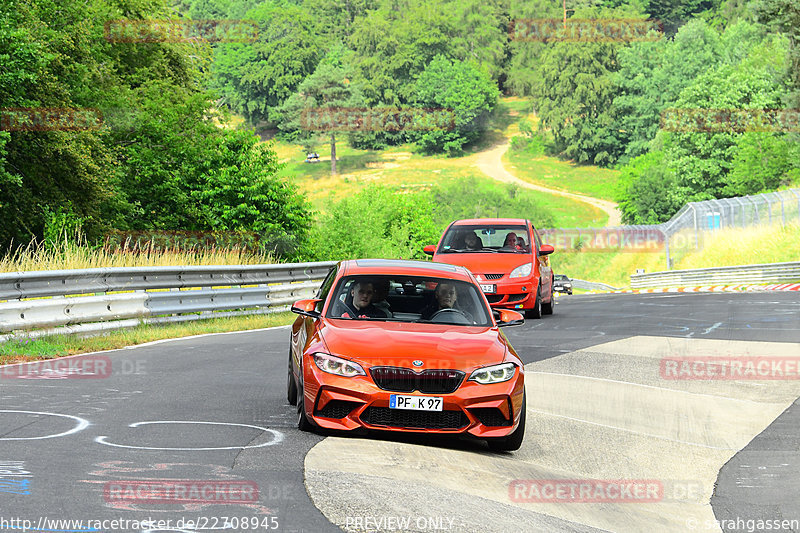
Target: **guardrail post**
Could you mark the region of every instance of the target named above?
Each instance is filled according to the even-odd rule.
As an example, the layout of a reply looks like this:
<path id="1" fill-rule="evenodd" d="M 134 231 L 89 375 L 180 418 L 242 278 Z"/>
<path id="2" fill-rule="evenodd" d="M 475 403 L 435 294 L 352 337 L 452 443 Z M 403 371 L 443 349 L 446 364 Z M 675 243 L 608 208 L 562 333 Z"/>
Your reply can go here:
<path id="1" fill-rule="evenodd" d="M 800 195 L 798 195 L 795 189 L 790 189 L 790 192 L 797 198 L 798 208 L 798 221 L 800 221 Z"/>

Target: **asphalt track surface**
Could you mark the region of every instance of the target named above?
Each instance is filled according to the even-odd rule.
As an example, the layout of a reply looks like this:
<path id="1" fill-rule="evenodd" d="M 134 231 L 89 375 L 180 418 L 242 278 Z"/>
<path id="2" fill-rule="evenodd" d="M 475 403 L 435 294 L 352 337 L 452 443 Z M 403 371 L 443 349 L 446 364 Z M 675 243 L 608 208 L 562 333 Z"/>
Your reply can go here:
<path id="1" fill-rule="evenodd" d="M 23 531 L 23 519 L 28 531 L 279 531 L 292 532 L 357 531 L 397 531 L 399 522 L 387 521 L 405 509 L 422 509 L 436 501 L 414 502 L 415 486 L 401 477 L 383 479 L 388 492 L 379 492 L 363 474 L 345 471 L 362 456 L 346 457 L 347 450 L 388 453 L 409 449 L 431 454 L 455 454 L 466 461 L 488 461 L 515 468 L 515 454 L 491 454 L 483 443 L 387 436 L 357 437 L 300 433 L 295 427 L 295 409 L 286 403 L 285 384 L 289 329 L 275 329 L 181 339 L 88 356 L 95 360 L 76 375 L 25 366 L 4 367 L 0 385 L 0 531 Z M 754 342 L 784 356 L 800 357 L 800 299 L 791 293 L 605 295 L 561 296 L 554 315 L 504 330 L 533 375 L 546 389 L 549 378 L 556 381 L 596 346 L 613 346 L 620 353 L 634 339 L 707 346 L 746 346 L 736 341 Z M 785 410 L 776 399 L 764 424 L 752 423 L 729 447 L 714 488 L 712 479 L 698 505 L 711 503 L 716 519 L 800 519 L 800 404 Z M 629 513 L 593 519 L 606 508 L 574 503 L 551 509 L 533 507 L 517 518 L 517 531 L 641 531 Z M 517 507 L 482 497 L 480 480 L 468 487 L 478 513 L 464 507 L 464 499 L 441 488 L 438 512 L 451 506 L 447 517 L 433 514 L 434 507 L 417 513 L 427 519 L 406 530 L 501 531 L 507 527 L 486 522 L 498 509 L 514 519 Z M 182 500 L 130 502 L 124 491 L 144 486 L 149 490 L 166 480 L 181 480 L 188 491 L 214 483 L 215 495 L 186 492 Z M 779 397 L 788 405 L 798 399 L 792 383 L 750 382 L 746 394 L 760 394 L 758 387 L 782 386 Z M 559 433 L 528 433 L 525 442 L 558 449 Z M 626 363 L 622 355 L 613 365 L 604 367 L 604 381 L 624 375 Z M 342 495 L 365 500 L 346 517 Z M 146 521 L 137 528 L 109 522 L 98 528 L 98 520 Z M 742 531 L 723 525 L 698 531 Z M 578 403 L 567 395 L 548 402 Z M 85 521 L 82 525 L 52 522 L 64 519 Z M 747 409 L 742 410 L 742 426 L 748 425 Z M 664 530 L 681 530 L 667 522 Z"/>

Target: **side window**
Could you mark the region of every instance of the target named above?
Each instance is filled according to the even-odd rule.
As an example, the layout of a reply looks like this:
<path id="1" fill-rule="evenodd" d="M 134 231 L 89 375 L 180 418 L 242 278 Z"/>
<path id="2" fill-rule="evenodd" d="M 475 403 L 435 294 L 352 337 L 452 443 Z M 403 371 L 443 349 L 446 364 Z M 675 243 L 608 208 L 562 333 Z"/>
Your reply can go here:
<path id="1" fill-rule="evenodd" d="M 541 246 L 541 240 L 540 236 L 537 231 L 532 225 L 531 229 L 535 239 L 537 254 Z"/>
<path id="2" fill-rule="evenodd" d="M 323 282 L 316 296 L 317 299 L 322 300 L 317 304 L 316 309 L 317 311 L 321 312 L 325 301 L 326 300 L 331 289 L 336 276 L 338 270 L 336 266 L 333 266 L 326 277 Z"/>

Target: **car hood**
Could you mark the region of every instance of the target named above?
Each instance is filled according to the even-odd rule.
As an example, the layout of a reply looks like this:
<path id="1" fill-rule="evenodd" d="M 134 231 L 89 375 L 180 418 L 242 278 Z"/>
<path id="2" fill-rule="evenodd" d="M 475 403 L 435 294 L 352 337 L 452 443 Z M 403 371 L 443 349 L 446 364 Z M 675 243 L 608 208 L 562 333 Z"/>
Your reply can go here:
<path id="1" fill-rule="evenodd" d="M 329 353 L 350 359 L 367 366 L 393 366 L 413 368 L 412 361 L 423 361 L 422 369 L 444 368 L 465 370 L 502 362 L 505 358 L 507 341 L 496 327 L 479 327 L 399 322 L 377 322 L 333 319 L 324 321 L 320 332 Z"/>
<path id="2" fill-rule="evenodd" d="M 434 261 L 460 266 L 464 266 L 474 274 L 486 274 L 499 273 L 507 274 L 520 265 L 532 262 L 532 254 L 500 253 L 448 253 L 446 254 L 437 254 Z"/>

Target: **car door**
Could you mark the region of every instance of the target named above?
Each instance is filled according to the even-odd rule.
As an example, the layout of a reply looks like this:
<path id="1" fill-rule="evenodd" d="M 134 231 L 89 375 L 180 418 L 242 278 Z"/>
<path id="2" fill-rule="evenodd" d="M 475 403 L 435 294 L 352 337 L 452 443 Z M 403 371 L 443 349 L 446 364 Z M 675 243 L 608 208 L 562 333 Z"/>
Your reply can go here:
<path id="1" fill-rule="evenodd" d="M 540 279 L 543 295 L 552 294 L 552 269 L 549 263 L 549 255 L 538 255 L 542 244 L 541 238 L 537 230 L 531 224 L 531 230 L 535 240 L 536 248 L 536 253 L 533 261 L 538 261 L 538 270 L 540 274 Z"/>

